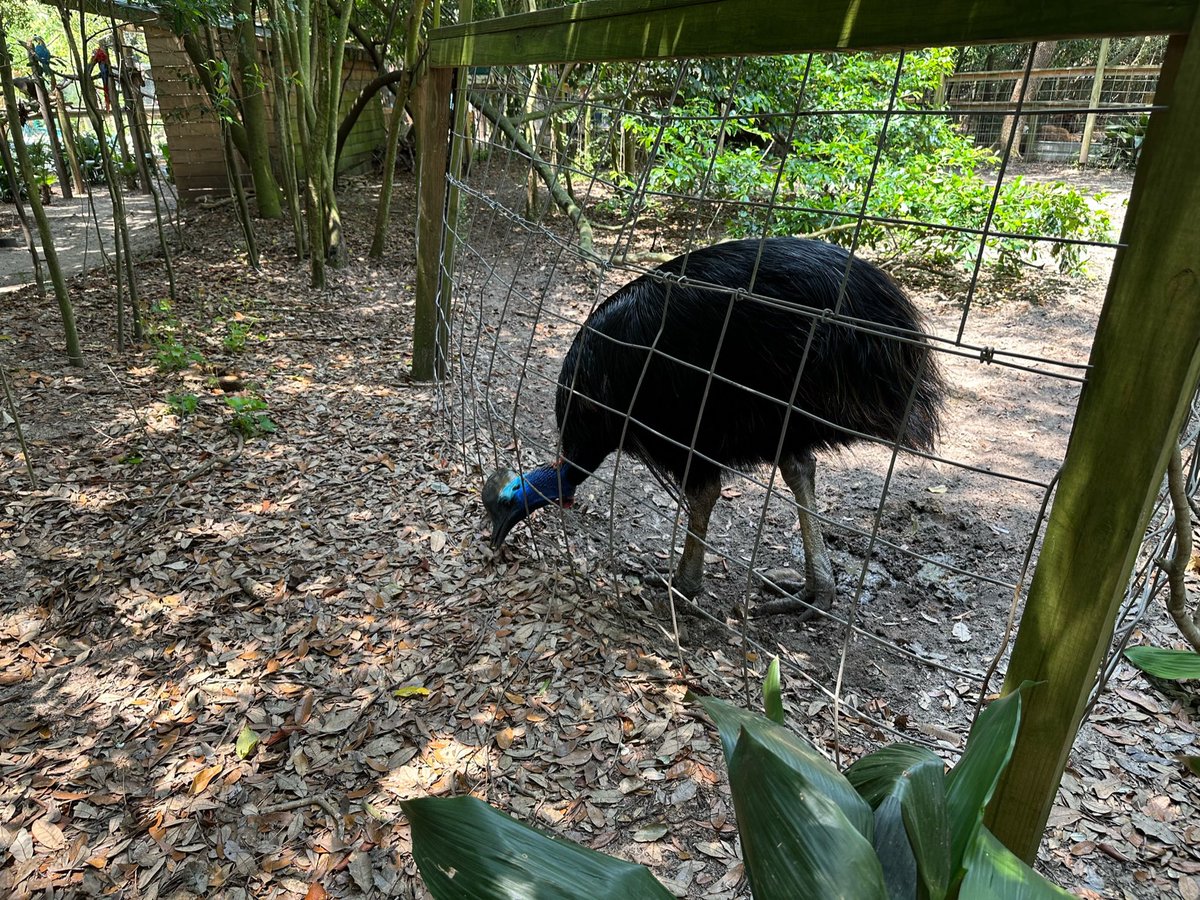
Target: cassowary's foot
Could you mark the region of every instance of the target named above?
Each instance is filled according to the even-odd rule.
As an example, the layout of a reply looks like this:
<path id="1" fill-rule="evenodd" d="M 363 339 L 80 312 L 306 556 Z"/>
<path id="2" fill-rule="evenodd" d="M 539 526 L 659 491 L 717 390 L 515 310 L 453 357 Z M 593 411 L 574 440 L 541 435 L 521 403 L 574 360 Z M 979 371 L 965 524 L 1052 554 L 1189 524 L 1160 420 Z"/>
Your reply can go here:
<path id="1" fill-rule="evenodd" d="M 829 611 L 832 607 L 836 589 L 831 577 L 822 584 L 822 579 L 815 579 L 812 585 L 794 569 L 781 568 L 763 572 L 765 590 L 771 593 L 784 595 L 780 599 L 756 604 L 752 611 L 752 616 L 759 617 L 780 614 L 792 614 L 797 621 L 806 621 L 816 616 L 818 611 Z"/>
<path id="2" fill-rule="evenodd" d="M 681 600 L 686 601 L 680 605 L 680 609 L 684 609 L 689 605 L 694 603 L 694 598 L 700 593 L 701 585 L 697 583 L 691 583 L 680 579 L 678 573 L 671 579 L 665 573 L 652 569 L 646 579 L 648 583 L 652 583 L 661 590 L 663 603 L 673 598 L 677 601 Z"/>

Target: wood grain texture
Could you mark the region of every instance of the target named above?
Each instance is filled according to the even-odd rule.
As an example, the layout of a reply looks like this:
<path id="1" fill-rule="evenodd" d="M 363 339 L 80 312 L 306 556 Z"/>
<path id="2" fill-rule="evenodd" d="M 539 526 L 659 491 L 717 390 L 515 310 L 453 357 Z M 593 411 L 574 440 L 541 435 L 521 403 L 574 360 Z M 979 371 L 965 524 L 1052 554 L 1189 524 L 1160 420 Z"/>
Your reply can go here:
<path id="1" fill-rule="evenodd" d="M 840 50 L 870 50 L 1108 36 L 1187 32 L 1196 11 L 1197 0 L 1064 0 L 1050 4 L 1037 0 L 808 0 L 802 3 L 773 0 L 650 0 L 634 4 L 625 0 L 593 0 L 573 5 L 438 29 L 431 34 L 429 54 L 430 66 L 491 65 L 794 53 Z"/>
<path id="2" fill-rule="evenodd" d="M 1121 241 L 1128 245 L 1118 253 L 1092 349 L 1089 378 L 1083 390 L 1040 556 L 1007 672 L 1006 693 L 1027 679 L 1040 684 L 1029 692 L 1014 757 L 988 811 L 988 825 L 1007 846 L 1029 862 L 1034 858 L 1087 700 L 1112 637 L 1115 620 L 1161 483 L 1169 454 L 1200 378 L 1200 193 L 1200 170 L 1195 161 L 1200 138 L 1200 30 L 1171 39 L 1156 101 L 1169 109 L 1154 113 L 1135 178 Z"/>
<path id="3" fill-rule="evenodd" d="M 439 326 L 442 311 L 439 307 L 442 236 L 447 184 L 446 173 L 449 160 L 449 143 L 452 69 L 432 69 L 417 83 L 414 98 L 419 160 L 417 239 L 417 269 L 412 367 L 414 378 L 425 382 L 444 376 L 448 330 Z"/>

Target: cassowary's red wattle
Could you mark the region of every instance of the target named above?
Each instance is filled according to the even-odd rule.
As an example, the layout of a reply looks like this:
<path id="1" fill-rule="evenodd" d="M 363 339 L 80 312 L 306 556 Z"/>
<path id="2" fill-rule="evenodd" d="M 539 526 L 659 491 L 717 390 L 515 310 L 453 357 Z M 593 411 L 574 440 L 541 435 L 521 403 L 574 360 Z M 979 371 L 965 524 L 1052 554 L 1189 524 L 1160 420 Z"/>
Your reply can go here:
<path id="1" fill-rule="evenodd" d="M 833 602 L 833 573 L 811 511 L 816 452 L 872 438 L 915 449 L 933 448 L 944 389 L 918 313 L 899 286 L 883 271 L 831 244 L 794 238 L 731 241 L 684 255 L 631 282 L 595 309 L 576 336 L 562 366 L 555 403 L 563 461 L 516 480 L 514 473 L 494 473 L 484 494 L 494 525 L 492 543 L 498 545 L 514 524 L 535 508 L 564 498 L 620 446 L 684 491 L 689 507 L 689 534 L 673 585 L 688 595 L 700 588 L 707 522 L 726 470 L 776 463 L 799 500 L 806 555 L 806 595 L 821 607 Z M 531 478 L 543 487 L 531 490 Z"/>

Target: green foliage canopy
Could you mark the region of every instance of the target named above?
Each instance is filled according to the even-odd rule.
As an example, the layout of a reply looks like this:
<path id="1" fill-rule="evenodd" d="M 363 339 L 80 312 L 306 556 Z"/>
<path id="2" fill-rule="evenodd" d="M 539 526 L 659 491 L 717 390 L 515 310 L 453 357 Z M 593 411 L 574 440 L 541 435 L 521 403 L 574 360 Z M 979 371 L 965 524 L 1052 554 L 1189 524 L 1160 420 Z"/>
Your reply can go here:
<path id="1" fill-rule="evenodd" d="M 1108 240 L 1111 222 L 1094 197 L 1064 185 L 1006 177 L 993 206 L 998 155 L 975 145 L 936 104 L 941 77 L 953 73 L 957 51 L 949 47 L 906 53 L 898 80 L 895 55 L 833 54 L 755 59 L 699 65 L 672 88 L 663 69 L 656 89 L 644 92 L 622 117 L 621 128 L 633 136 L 650 164 L 648 190 L 651 194 L 701 196 L 727 202 L 727 228 L 733 236 L 770 232 L 812 235 L 904 255 L 920 255 L 945 263 L 970 263 L 978 252 L 979 232 L 1092 240 Z M 1083 256 L 1079 245 L 990 237 L 988 259 L 1010 267 L 1051 258 L 1063 272 L 1081 269 Z M 902 221 L 927 223 L 941 227 L 907 226 Z"/>

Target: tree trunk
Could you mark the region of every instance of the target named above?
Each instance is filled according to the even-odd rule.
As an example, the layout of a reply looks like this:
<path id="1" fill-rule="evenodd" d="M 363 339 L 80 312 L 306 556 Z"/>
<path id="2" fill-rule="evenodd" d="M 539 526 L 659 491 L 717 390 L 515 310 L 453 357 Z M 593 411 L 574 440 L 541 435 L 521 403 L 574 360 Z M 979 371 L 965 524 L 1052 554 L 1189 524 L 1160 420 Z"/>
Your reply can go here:
<path id="1" fill-rule="evenodd" d="M 382 181 L 369 257 L 377 260 L 382 257 L 389 221 L 398 146 L 405 115 L 404 106 L 398 101 L 393 108 L 392 117 L 388 130 Z"/>
<path id="2" fill-rule="evenodd" d="M 27 187 L 30 205 L 38 228 L 47 267 L 50 273 L 63 322 L 68 361 L 71 366 L 81 366 L 83 362 L 72 306 L 58 258 L 48 219 L 42 206 L 38 187 L 29 162 L 28 155 L 21 128 L 15 91 L 12 78 L 11 59 L 5 35 L 6 22 L 0 12 L 0 75 L 10 127 L 10 132 L 23 180 Z"/>
<path id="3" fill-rule="evenodd" d="M 270 46 L 276 132 L 283 176 L 281 185 L 291 221 L 297 258 L 303 258 L 305 251 L 305 231 L 298 190 L 298 176 L 295 157 L 295 137 L 293 133 L 294 118 L 284 74 L 286 70 L 284 59 L 283 43 L 277 31 L 271 35 Z"/>
<path id="4" fill-rule="evenodd" d="M 116 95 L 112 97 L 111 110 L 122 157 L 121 171 L 130 190 L 137 191 L 140 187 L 139 171 L 130 149 L 125 120 L 121 106 L 122 100 L 119 81 L 115 75 L 119 68 L 120 54 L 119 26 L 114 18 L 110 16 L 109 20 L 112 40 L 113 58 L 109 78 L 110 85 L 106 88 Z M 126 166 L 132 160 L 135 166 L 127 171 Z"/>
<path id="5" fill-rule="evenodd" d="M 382 185 L 377 209 L 370 258 L 381 259 L 390 216 L 390 209 L 394 182 L 395 166 L 399 141 L 403 127 L 405 112 L 412 91 L 413 79 L 419 55 L 421 27 L 427 0 L 415 0 L 408 17 L 401 85 L 397 93 L 387 138 Z"/>
<path id="6" fill-rule="evenodd" d="M 279 188 L 271 170 L 265 97 L 265 83 L 259 60 L 258 46 L 251 0 L 232 0 L 239 86 L 248 148 L 249 160 L 259 215 L 264 218 L 275 219 L 282 216 Z"/>
<path id="7" fill-rule="evenodd" d="M 88 193 L 88 189 L 76 154 L 75 145 L 74 127 L 71 122 L 61 88 L 56 85 L 52 88 L 62 130 L 63 141 L 73 177 L 76 192 L 80 194 Z"/>
<path id="8" fill-rule="evenodd" d="M 143 333 L 137 285 L 129 250 L 127 223 L 122 186 L 119 180 L 105 133 L 103 117 L 100 111 L 94 83 L 88 75 L 81 51 L 71 27 L 70 12 L 64 7 L 59 8 L 65 34 L 81 85 L 81 95 L 99 144 L 99 150 L 112 205 L 118 313 L 117 341 L 119 350 L 124 348 L 123 318 L 120 313 L 122 301 L 122 270 L 127 277 L 134 338 L 141 341 Z M 82 13 L 79 32 L 86 37 Z"/>
<path id="9" fill-rule="evenodd" d="M 24 204 L 21 199 L 21 188 L 23 181 L 17 165 L 13 157 L 5 134 L 0 133 L 0 153 L 2 157 L 7 179 L 13 198 L 14 207 L 17 213 L 24 238 L 30 251 L 39 298 L 45 301 L 46 297 L 45 282 L 40 258 Z"/>
<path id="10" fill-rule="evenodd" d="M 63 199 L 68 200 L 73 199 L 70 181 L 70 173 L 65 163 L 63 151 L 59 138 L 56 125 L 54 111 L 46 85 L 42 77 L 35 55 L 31 51 L 29 55 L 35 92 L 50 146 Z"/>
<path id="11" fill-rule="evenodd" d="M 326 266 L 339 266 L 344 258 L 341 221 L 334 189 L 334 173 L 337 139 L 337 122 L 344 51 L 352 0 L 341 0 L 335 5 L 324 0 L 298 0 L 292 3 L 272 3 L 272 19 L 283 39 L 285 56 L 295 84 L 300 148 L 305 171 L 306 214 L 313 287 L 324 287 Z"/>
<path id="12" fill-rule="evenodd" d="M 235 105 L 232 95 L 233 86 L 225 75 L 220 75 L 214 82 L 218 103 L 216 110 L 222 141 L 223 158 L 231 196 L 234 201 L 236 214 L 244 236 L 250 267 L 256 271 L 259 267 L 257 243 L 248 203 L 237 166 L 230 124 L 234 119 Z M 212 26 L 205 25 L 205 35 L 211 59 L 217 59 Z"/>
<path id="13" fill-rule="evenodd" d="M 491 104 L 483 94 L 472 91 L 469 95 L 470 101 L 480 112 L 503 132 L 520 152 L 529 156 L 532 168 L 546 185 L 554 202 L 568 217 L 577 230 L 581 250 L 590 254 L 593 250 L 593 230 L 583 210 L 560 184 L 554 169 L 538 156 L 536 148 L 529 144 L 521 134 L 518 126 Z"/>
<path id="14" fill-rule="evenodd" d="M 1002 152 L 1012 143 L 1011 158 L 1021 158 L 1020 146 L 1021 142 L 1013 133 L 1017 126 L 1017 116 L 1008 114 L 1003 120 L 994 148 Z M 1010 103 L 1015 106 L 1019 102 L 1028 103 L 1035 99 L 1040 78 L 1035 75 L 1030 75 L 1027 85 L 1024 77 L 1018 78 L 1010 98 Z M 1048 67 L 1057 45 L 1057 41 L 1045 41 L 1035 45 L 1031 68 L 1035 70 Z"/>

